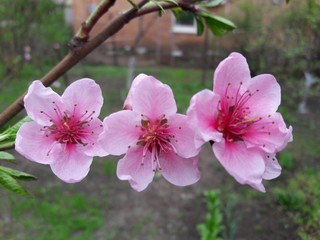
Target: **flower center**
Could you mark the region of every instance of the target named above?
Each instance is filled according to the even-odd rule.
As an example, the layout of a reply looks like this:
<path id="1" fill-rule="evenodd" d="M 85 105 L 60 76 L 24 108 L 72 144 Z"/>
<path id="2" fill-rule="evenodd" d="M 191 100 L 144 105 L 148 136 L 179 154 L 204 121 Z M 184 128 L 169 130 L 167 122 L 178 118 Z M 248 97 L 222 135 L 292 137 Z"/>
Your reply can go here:
<path id="1" fill-rule="evenodd" d="M 242 141 L 243 134 L 256 122 L 262 119 L 261 117 L 252 117 L 250 107 L 246 106 L 247 101 L 256 93 L 251 93 L 248 89 L 242 94 L 240 94 L 240 90 L 242 83 L 241 81 L 237 91 L 235 97 L 230 97 L 228 94 L 228 90 L 231 85 L 229 82 L 225 94 L 221 100 L 219 101 L 218 108 L 217 130 L 223 133 L 224 138 L 229 142 L 238 141 Z M 256 90 L 257 93 L 260 90 Z"/>
<path id="2" fill-rule="evenodd" d="M 140 136 L 138 140 L 137 145 L 143 146 L 143 157 L 141 165 L 144 165 L 144 161 L 146 156 L 147 151 L 151 152 L 152 160 L 152 167 L 153 171 L 162 170 L 159 161 L 159 156 L 161 152 L 168 152 L 174 150 L 175 152 L 175 149 L 171 142 L 175 136 L 169 131 L 169 127 L 168 120 L 164 117 L 158 120 L 153 121 L 142 119 L 141 122 L 141 130 L 142 134 Z"/>
<path id="3" fill-rule="evenodd" d="M 80 144 L 84 146 L 89 144 L 83 141 L 90 135 L 95 134 L 90 127 L 90 123 L 93 119 L 92 115 L 96 112 L 94 110 L 90 113 L 86 110 L 82 115 L 78 116 L 74 113 L 78 112 L 76 108 L 77 108 L 77 104 L 74 105 L 74 108 L 72 113 L 66 111 L 62 112 L 58 105 L 53 101 L 55 116 L 51 116 L 42 110 L 41 113 L 47 116 L 53 124 L 49 126 L 42 127 L 41 131 L 44 131 L 46 136 L 47 137 L 52 136 L 58 143 L 65 144 Z"/>

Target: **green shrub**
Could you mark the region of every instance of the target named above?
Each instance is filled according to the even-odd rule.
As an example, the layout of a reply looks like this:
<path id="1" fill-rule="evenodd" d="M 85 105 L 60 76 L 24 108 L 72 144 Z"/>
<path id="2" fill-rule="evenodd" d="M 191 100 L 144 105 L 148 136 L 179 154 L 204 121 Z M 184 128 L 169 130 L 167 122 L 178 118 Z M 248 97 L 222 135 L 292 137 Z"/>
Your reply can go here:
<path id="1" fill-rule="evenodd" d="M 272 191 L 277 201 L 283 209 L 287 211 L 292 220 L 297 224 L 298 228 L 297 232 L 301 239 L 306 240 L 316 240 L 320 239 L 320 173 L 319 169 L 315 168 L 308 168 L 296 174 L 293 178 L 289 180 L 288 186 L 284 188 L 277 188 Z"/>

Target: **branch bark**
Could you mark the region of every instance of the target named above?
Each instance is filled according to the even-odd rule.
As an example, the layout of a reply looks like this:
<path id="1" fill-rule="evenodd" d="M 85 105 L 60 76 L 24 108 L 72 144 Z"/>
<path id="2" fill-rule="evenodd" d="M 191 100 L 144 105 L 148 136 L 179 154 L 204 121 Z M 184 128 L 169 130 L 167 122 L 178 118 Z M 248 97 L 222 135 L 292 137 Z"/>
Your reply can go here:
<path id="1" fill-rule="evenodd" d="M 80 43 L 78 42 L 86 42 L 88 41 L 90 32 L 100 18 L 113 6 L 116 1 L 117 0 L 102 0 L 95 10 L 87 19 L 87 20 L 82 23 L 81 27 L 77 33 L 71 41 L 71 45 L 76 45 Z"/>

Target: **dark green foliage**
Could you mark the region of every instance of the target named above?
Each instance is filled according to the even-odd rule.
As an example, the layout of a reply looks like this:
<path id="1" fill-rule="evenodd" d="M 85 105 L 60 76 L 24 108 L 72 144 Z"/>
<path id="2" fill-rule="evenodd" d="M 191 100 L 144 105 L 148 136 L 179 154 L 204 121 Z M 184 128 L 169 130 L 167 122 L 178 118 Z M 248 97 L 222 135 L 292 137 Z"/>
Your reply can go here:
<path id="1" fill-rule="evenodd" d="M 218 240 L 223 238 L 221 238 L 222 230 L 222 219 L 223 217 L 221 211 L 221 207 L 220 194 L 218 191 L 212 190 L 206 190 L 204 193 L 205 196 L 207 201 L 207 213 L 205 217 L 205 222 L 197 226 L 198 231 L 201 237 L 201 240 Z"/>
<path id="2" fill-rule="evenodd" d="M 289 180 L 288 185 L 284 188 L 277 188 L 273 190 L 274 195 L 278 203 L 286 210 L 293 221 L 297 224 L 298 228 L 297 232 L 302 240 L 315 240 L 320 239 L 320 200 L 320 172 L 318 168 L 308 168 L 294 175 L 294 177 Z"/>

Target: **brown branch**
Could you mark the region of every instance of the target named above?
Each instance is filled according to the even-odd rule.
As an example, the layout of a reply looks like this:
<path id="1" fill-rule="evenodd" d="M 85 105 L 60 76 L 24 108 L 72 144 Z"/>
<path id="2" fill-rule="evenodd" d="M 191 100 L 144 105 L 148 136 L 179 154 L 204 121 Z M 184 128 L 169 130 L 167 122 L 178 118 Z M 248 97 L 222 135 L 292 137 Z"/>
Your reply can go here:
<path id="1" fill-rule="evenodd" d="M 81 27 L 76 34 L 69 44 L 73 47 L 75 47 L 79 46 L 81 42 L 83 43 L 87 42 L 89 38 L 89 34 L 92 29 L 100 18 L 113 6 L 116 1 L 117 0 L 102 0 L 94 11 L 87 19 L 86 21 L 82 22 Z"/>
<path id="2" fill-rule="evenodd" d="M 110 37 L 116 33 L 121 29 L 129 22 L 133 19 L 137 17 L 153 12 L 161 10 L 159 6 L 145 8 L 141 9 L 149 0 L 143 0 L 137 4 L 137 8 L 133 8 L 119 16 L 113 19 L 103 30 L 82 46 L 80 46 L 71 51 L 52 69 L 41 79 L 42 83 L 46 86 L 50 85 L 56 80 L 64 74 L 82 59 L 86 56 Z M 4 110 L 0 115 L 0 126 L 2 126 L 12 119 L 16 115 L 24 108 L 23 99 L 26 93 L 24 93 L 13 103 Z M 166 9 L 178 7 L 174 4 L 163 4 L 163 8 Z M 178 4 L 182 8 L 186 8 L 188 4 L 182 2 Z M 197 9 L 192 9 L 190 11 L 194 11 Z"/>
<path id="3" fill-rule="evenodd" d="M 161 7 L 157 5 L 152 6 L 150 7 L 146 7 L 142 9 L 137 13 L 135 17 L 139 17 L 150 13 L 159 11 L 164 10 L 176 8 L 181 8 L 186 11 L 190 11 L 191 12 L 196 13 L 198 10 L 197 6 L 189 3 L 185 3 L 183 0 L 176 3 L 177 4 L 166 2 L 168 3 L 165 3 L 161 4 Z"/>

